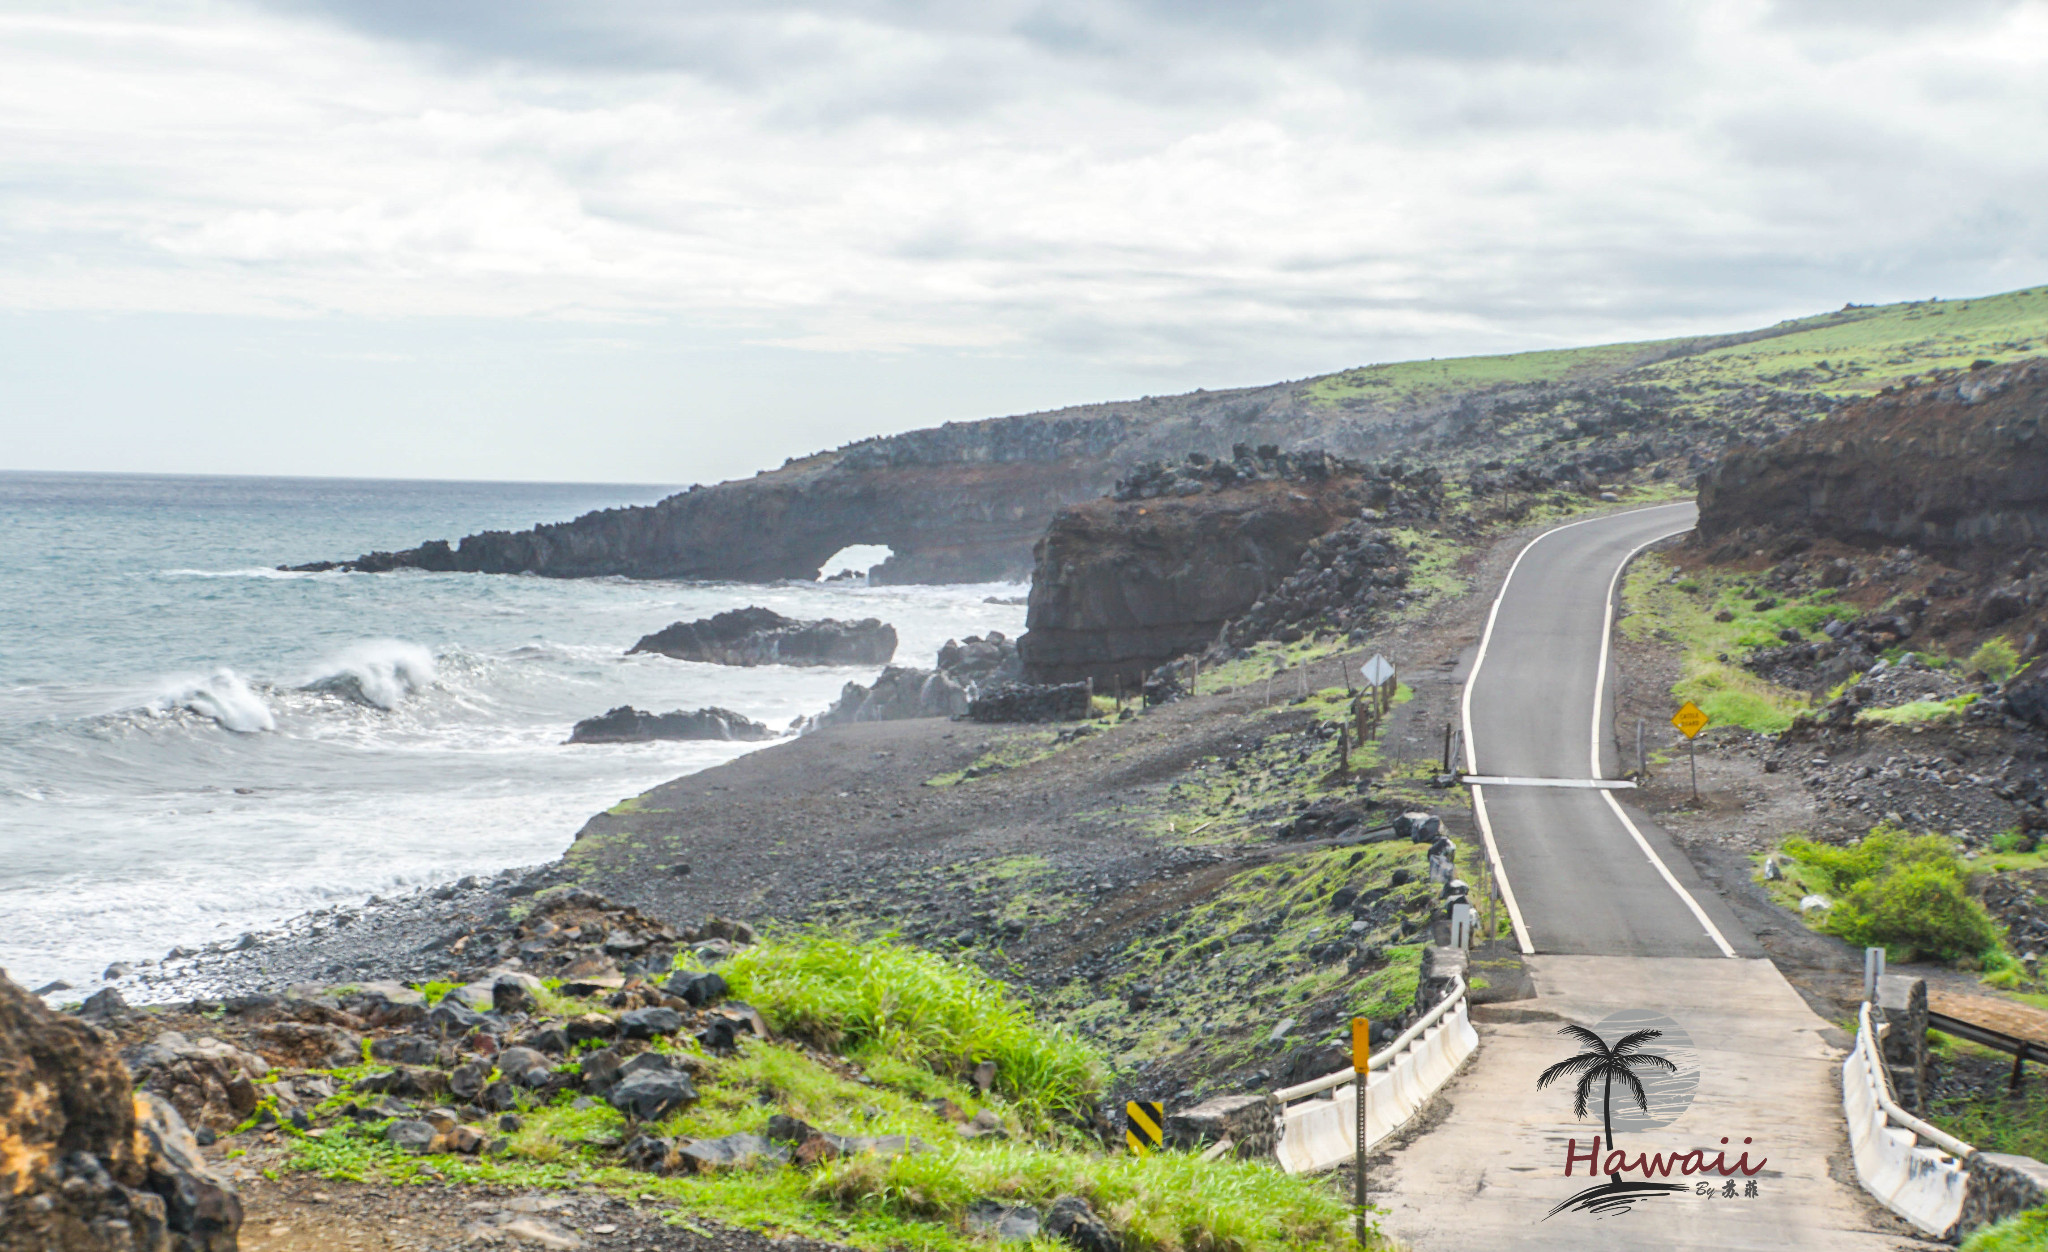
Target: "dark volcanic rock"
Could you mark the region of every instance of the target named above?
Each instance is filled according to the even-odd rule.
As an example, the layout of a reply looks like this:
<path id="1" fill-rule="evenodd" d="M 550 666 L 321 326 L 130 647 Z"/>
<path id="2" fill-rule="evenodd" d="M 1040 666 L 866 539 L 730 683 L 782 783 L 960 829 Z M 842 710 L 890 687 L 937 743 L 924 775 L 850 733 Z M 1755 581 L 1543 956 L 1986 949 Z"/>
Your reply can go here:
<path id="1" fill-rule="evenodd" d="M 2018 549 L 2048 543 L 2048 431 L 2042 414 L 2048 405 L 2048 362 L 2038 359 L 1979 371 L 1853 404 L 1768 446 L 1737 448 L 1701 478 L 1697 535 L 1701 545 L 1720 545 L 1737 531 L 1754 528 L 1870 543 L 1907 543 L 1929 549 Z"/>
<path id="2" fill-rule="evenodd" d="M 776 732 L 765 725 L 726 709 L 711 707 L 689 712 L 677 711 L 661 714 L 642 711 L 628 706 L 619 706 L 600 716 L 579 721 L 574 727 L 568 743 L 613 743 L 678 740 L 758 741 L 776 737 Z"/>
<path id="3" fill-rule="evenodd" d="M 1015 642 L 992 630 L 986 638 L 970 636 L 964 642 L 951 640 L 939 650 L 935 669 L 890 666 L 869 686 L 848 682 L 837 702 L 824 713 L 808 720 L 803 729 L 862 722 L 968 715 L 970 703 L 986 688 L 1019 679 L 1023 671 Z"/>
<path id="4" fill-rule="evenodd" d="M 1289 454 L 1241 448 L 1232 463 L 1204 461 L 1194 469 L 1217 474 L 1230 465 L 1228 485 L 1178 474 L 1171 480 L 1194 488 L 1153 497 L 1149 478 L 1134 500 L 1128 481 L 1117 497 L 1068 508 L 1060 513 L 1037 548 L 1026 635 L 1019 641 L 1027 675 L 1034 682 L 1063 682 L 1093 676 L 1100 691 L 1118 678 L 1134 688 L 1149 669 L 1215 641 L 1227 621 L 1255 610 L 1264 595 L 1295 572 L 1312 541 L 1354 518 L 1428 517 L 1439 499 L 1440 483 L 1434 471 L 1411 476 L 1395 465 L 1381 470 L 1321 454 Z"/>
<path id="5" fill-rule="evenodd" d="M 1007 684 L 994 688 L 971 702 L 967 715 L 973 721 L 987 723 L 1068 721 L 1084 719 L 1090 715 L 1090 689 L 1084 681 L 1064 684 Z"/>
<path id="6" fill-rule="evenodd" d="M 1489 383 L 1416 390 L 1373 368 L 1285 384 L 1119 401 L 937 427 L 866 440 L 798 459 L 756 476 L 678 493 L 654 505 L 609 509 L 516 533 L 496 531 L 296 568 L 377 571 L 403 568 L 580 577 L 612 575 L 766 582 L 813 578 L 832 555 L 849 543 L 886 544 L 894 555 L 868 574 L 873 583 L 968 582 L 1020 577 L 1030 570 L 1032 546 L 1061 507 L 1099 497 L 1126 470 L 1138 497 L 1207 491 L 1226 480 L 1218 467 L 1186 472 L 1197 452 L 1217 457 L 1237 483 L 1233 444 L 1269 441 L 1357 456 L 1424 456 L 1448 470 L 1474 471 L 1474 494 L 1566 487 L 1577 492 L 1626 472 L 1670 477 L 1736 433 L 1792 427 L 1829 404 L 1822 378 L 1704 396 L 1631 373 L 1679 358 L 1787 332 L 1784 328 L 1645 344 L 1575 366 L 1570 383 Z M 1597 437 L 1581 458 L 1558 463 L 1555 443 Z M 1152 461 L 1186 457 L 1170 476 Z M 1833 319 L 1849 323 L 1871 313 L 1846 309 Z"/>
<path id="7" fill-rule="evenodd" d="M 764 607 L 731 610 L 693 622 L 679 622 L 640 639 L 628 653 L 657 653 L 678 659 L 736 666 L 771 664 L 820 665 L 885 665 L 893 655 L 898 641 L 894 627 L 872 618 L 849 622 L 827 619 L 808 622 L 787 618 Z"/>
<path id="8" fill-rule="evenodd" d="M 869 574 L 876 583 L 970 582 L 1018 577 L 1028 569 L 1030 546 L 1059 505 L 1100 495 L 1115 478 L 1117 462 L 1107 458 L 1129 431 L 1121 406 L 1096 406 L 1080 415 L 1048 414 L 963 423 L 863 441 L 752 477 L 675 494 L 654 505 L 603 510 L 522 532 L 491 531 L 469 536 L 456 545 L 438 539 L 403 552 L 375 552 L 343 563 L 319 562 L 302 568 L 345 568 L 369 572 L 403 568 L 580 577 L 611 575 L 765 582 L 813 578 L 831 556 L 849 543 L 887 544 L 894 555 Z"/>
<path id="9" fill-rule="evenodd" d="M 146 1252 L 233 1252 L 242 1218 L 241 1202 L 232 1187 L 210 1171 L 177 1111 L 152 1093 L 134 1093 L 128 1071 L 114 1051 L 89 1025 L 57 1015 L 8 979 L 0 975 L 0 1252 L 77 1252 L 118 1248 Z"/>
<path id="10" fill-rule="evenodd" d="M 659 1120 L 670 1113 L 696 1103 L 699 1097 L 692 1083 L 684 1074 L 649 1069 L 634 1073 L 610 1088 L 607 1099 L 616 1108 L 634 1120 L 645 1122 Z"/>

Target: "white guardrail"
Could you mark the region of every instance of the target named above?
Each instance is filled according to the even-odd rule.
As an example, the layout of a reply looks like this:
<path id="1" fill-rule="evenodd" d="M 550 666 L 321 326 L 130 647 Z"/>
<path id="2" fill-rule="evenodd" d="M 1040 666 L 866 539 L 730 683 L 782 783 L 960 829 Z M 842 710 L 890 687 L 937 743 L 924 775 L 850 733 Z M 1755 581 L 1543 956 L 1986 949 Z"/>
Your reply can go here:
<path id="1" fill-rule="evenodd" d="M 1894 1100 L 1882 1053 L 1879 1030 L 1872 1027 L 1870 1003 L 1861 1005 L 1856 1046 L 1843 1065 L 1843 1101 L 1855 1170 L 1862 1186 L 1883 1205 L 1929 1235 L 1944 1238 L 1955 1228 L 1963 1207 L 1969 1179 L 1966 1163 L 1976 1149 L 1904 1111 Z M 1922 1139 L 1936 1146 L 1921 1146 Z"/>
<path id="2" fill-rule="evenodd" d="M 1466 983 L 1460 977 L 1452 991 L 1383 1051 L 1370 1057 L 1367 1092 L 1367 1147 L 1375 1144 L 1409 1121 L 1477 1049 L 1478 1037 L 1469 1020 Z M 1355 1156 L 1356 1073 L 1349 1069 L 1274 1092 L 1273 1100 L 1280 1106 L 1277 1160 L 1287 1173 L 1311 1173 L 1329 1169 Z"/>

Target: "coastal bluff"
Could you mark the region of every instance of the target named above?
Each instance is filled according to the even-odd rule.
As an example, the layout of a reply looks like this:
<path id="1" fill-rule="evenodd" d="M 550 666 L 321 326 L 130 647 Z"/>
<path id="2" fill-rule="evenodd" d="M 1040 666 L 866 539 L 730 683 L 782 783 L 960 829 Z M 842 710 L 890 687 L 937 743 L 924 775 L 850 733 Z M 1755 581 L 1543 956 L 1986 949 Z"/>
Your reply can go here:
<path id="1" fill-rule="evenodd" d="M 575 519 L 518 532 L 486 531 L 453 543 L 436 539 L 399 552 L 373 552 L 345 562 L 316 562 L 297 569 L 378 572 L 406 568 L 445 572 L 524 573 L 555 577 L 613 576 L 765 582 L 813 579 L 831 556 L 850 544 L 886 545 L 893 555 L 869 574 L 878 583 L 955 583 L 1021 578 L 1030 570 L 1030 548 L 1059 506 L 1100 496 L 1116 476 L 1112 453 L 1127 436 L 1125 420 L 1107 414 L 1081 417 L 1020 417 L 957 424 L 865 441 L 790 462 L 747 479 L 691 488 L 652 505 L 597 510 Z"/>
<path id="2" fill-rule="evenodd" d="M 1146 464 L 1119 482 L 1113 495 L 1060 511 L 1037 549 L 1025 634 L 1018 644 L 1027 678 L 1041 684 L 1092 679 L 1100 690 L 1120 681 L 1134 690 L 1152 668 L 1215 643 L 1228 622 L 1250 614 L 1279 632 L 1303 615 L 1311 628 L 1336 627 L 1331 601 L 1378 604 L 1365 577 L 1330 568 L 1316 542 L 1347 525 L 1366 527 L 1356 539 L 1374 540 L 1383 521 L 1433 518 L 1441 499 L 1441 478 L 1434 469 L 1412 472 L 1398 464 L 1374 466 L 1319 452 L 1286 453 L 1271 445 L 1235 447 L 1229 460 L 1196 454 L 1175 465 Z M 1400 558 L 1382 542 L 1352 543 L 1350 550 L 1393 568 Z M 1298 603 L 1316 612 L 1289 615 L 1271 594 L 1285 588 L 1287 607 Z"/>

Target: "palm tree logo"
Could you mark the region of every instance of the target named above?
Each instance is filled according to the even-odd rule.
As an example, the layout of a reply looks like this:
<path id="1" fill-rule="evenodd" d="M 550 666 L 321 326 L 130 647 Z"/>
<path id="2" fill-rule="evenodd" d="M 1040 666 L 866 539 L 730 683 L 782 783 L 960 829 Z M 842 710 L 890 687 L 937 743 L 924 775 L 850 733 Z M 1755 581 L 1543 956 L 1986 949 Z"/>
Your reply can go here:
<path id="1" fill-rule="evenodd" d="M 1669 1058 L 1641 1050 L 1646 1044 L 1662 1035 L 1661 1030 L 1641 1029 L 1622 1034 L 1611 1046 L 1595 1031 L 1576 1024 L 1565 1024 L 1559 1033 L 1585 1046 L 1579 1054 L 1546 1068 L 1536 1081 L 1539 1090 L 1576 1075 L 1573 1106 L 1576 1117 L 1586 1117 L 1596 1085 L 1600 1088 L 1605 1150 L 1613 1153 L 1613 1096 L 1617 1082 L 1646 1115 L 1649 1110 L 1648 1096 L 1636 1070 L 1676 1073 L 1678 1068 Z M 1626 1183 L 1619 1172 L 1610 1172 L 1609 1182 L 1578 1193 L 1553 1209 L 1545 1218 L 1568 1207 L 1600 1213 L 1628 1212 L 1634 1202 L 1659 1194 L 1685 1190 L 1681 1184 Z"/>

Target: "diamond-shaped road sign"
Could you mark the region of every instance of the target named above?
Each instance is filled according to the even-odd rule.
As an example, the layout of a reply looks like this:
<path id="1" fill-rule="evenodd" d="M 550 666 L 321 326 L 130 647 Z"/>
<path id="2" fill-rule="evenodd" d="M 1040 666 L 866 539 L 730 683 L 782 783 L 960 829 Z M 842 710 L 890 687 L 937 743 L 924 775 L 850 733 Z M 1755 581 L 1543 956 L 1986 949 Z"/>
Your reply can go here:
<path id="1" fill-rule="evenodd" d="M 1686 701 L 1671 719 L 1672 724 L 1688 739 L 1694 738 L 1707 727 L 1711 719 L 1691 701 Z"/>
<path id="2" fill-rule="evenodd" d="M 1375 687 L 1383 685 L 1396 674 L 1394 667 L 1383 655 L 1375 654 L 1364 666 L 1362 674 L 1367 683 Z"/>

